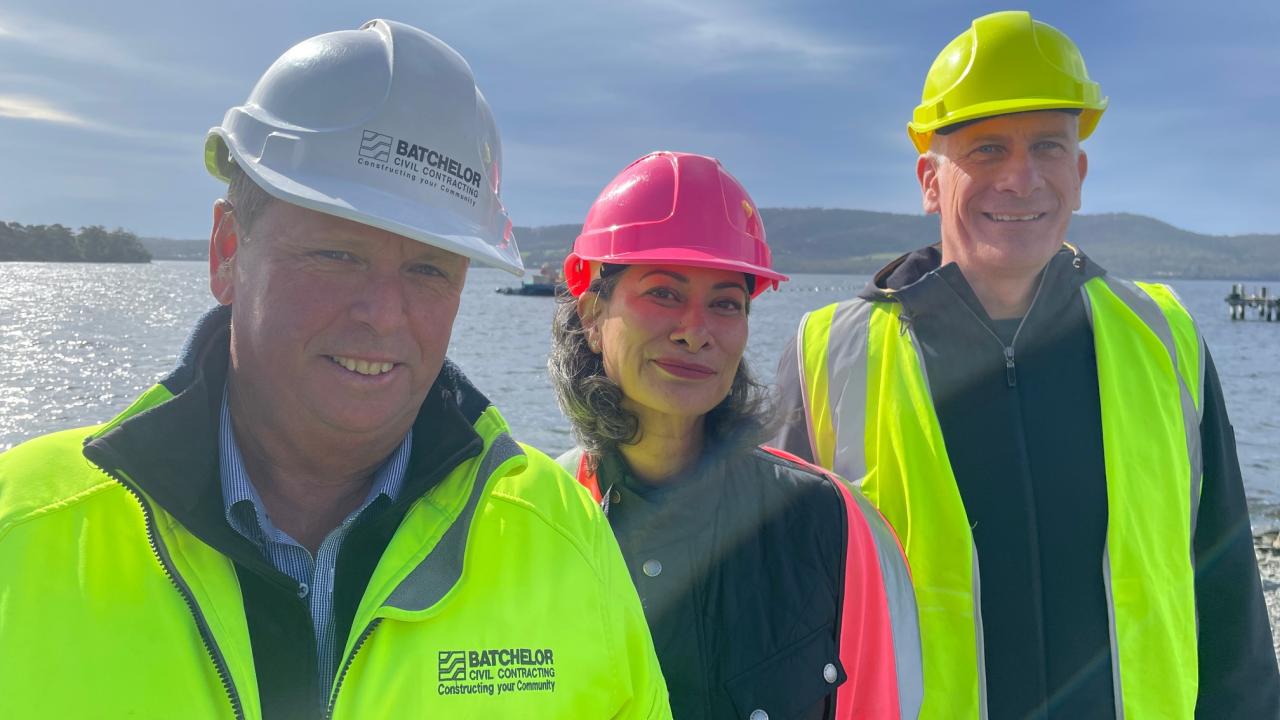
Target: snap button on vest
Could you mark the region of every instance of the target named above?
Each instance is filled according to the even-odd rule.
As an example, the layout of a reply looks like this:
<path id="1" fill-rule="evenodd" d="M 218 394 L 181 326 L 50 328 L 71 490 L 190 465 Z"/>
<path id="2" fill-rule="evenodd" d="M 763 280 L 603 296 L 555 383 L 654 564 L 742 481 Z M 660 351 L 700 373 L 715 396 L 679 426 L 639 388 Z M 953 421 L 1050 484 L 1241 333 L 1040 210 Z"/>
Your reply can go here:
<path id="1" fill-rule="evenodd" d="M 309 586 L 305 583 L 300 583 L 297 590 L 297 597 L 301 599 L 306 598 L 309 593 Z"/>
<path id="2" fill-rule="evenodd" d="M 756 709 L 749 715 L 749 720 L 768 720 L 768 713 L 761 709 Z"/>
<path id="3" fill-rule="evenodd" d="M 835 683 L 838 677 L 838 673 L 834 664 L 828 662 L 823 669 L 823 679 L 829 684 Z"/>
<path id="4" fill-rule="evenodd" d="M 662 571 L 662 566 L 661 562 L 655 559 L 651 559 L 644 562 L 642 566 L 642 572 L 649 577 L 657 577 Z"/>

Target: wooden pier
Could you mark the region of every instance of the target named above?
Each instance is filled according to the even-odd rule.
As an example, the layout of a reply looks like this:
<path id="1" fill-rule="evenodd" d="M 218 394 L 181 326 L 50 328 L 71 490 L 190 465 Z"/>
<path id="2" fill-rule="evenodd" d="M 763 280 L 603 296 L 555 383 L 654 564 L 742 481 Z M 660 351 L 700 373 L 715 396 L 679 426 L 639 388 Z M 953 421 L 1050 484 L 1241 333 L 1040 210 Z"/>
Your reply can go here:
<path id="1" fill-rule="evenodd" d="M 1229 306 L 1231 320 L 1242 320 L 1246 318 L 1247 311 L 1256 309 L 1258 318 L 1267 321 L 1280 321 L 1280 299 L 1271 296 L 1267 287 L 1263 286 L 1257 294 L 1249 295 L 1245 284 L 1233 284 L 1231 292 L 1225 299 Z"/>

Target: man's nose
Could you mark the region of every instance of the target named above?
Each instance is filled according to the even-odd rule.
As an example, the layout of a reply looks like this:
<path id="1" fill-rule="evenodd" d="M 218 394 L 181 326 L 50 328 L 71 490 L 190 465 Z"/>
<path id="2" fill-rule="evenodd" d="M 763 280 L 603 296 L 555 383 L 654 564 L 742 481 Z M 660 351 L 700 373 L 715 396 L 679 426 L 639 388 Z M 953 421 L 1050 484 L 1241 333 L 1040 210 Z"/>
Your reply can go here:
<path id="1" fill-rule="evenodd" d="M 380 335 L 387 334 L 400 327 L 407 317 L 405 289 L 403 280 L 398 273 L 388 272 L 369 272 L 356 294 L 351 306 L 352 318 L 368 326 Z"/>
<path id="2" fill-rule="evenodd" d="M 1014 152 L 1002 165 L 996 188 L 998 190 L 1012 193 L 1019 197 L 1027 197 L 1044 186 L 1044 178 L 1038 163 L 1030 152 Z"/>

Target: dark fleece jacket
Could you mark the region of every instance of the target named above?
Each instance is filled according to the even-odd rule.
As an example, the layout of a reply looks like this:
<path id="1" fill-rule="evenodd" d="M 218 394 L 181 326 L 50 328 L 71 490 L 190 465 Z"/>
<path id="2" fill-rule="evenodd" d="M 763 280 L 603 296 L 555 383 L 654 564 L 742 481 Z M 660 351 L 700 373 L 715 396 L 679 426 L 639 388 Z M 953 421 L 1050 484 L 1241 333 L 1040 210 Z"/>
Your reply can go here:
<path id="1" fill-rule="evenodd" d="M 990 718 L 1114 718 L 1108 620 L 1101 567 L 1108 518 L 1098 383 L 1092 333 L 1080 291 L 1083 283 L 1106 272 L 1078 251 L 1065 246 L 1047 265 L 1039 291 L 1018 337 L 1012 378 L 994 331 L 1009 343 L 1017 322 L 992 322 L 955 263 L 943 266 L 936 245 L 903 256 L 879 272 L 860 296 L 870 300 L 900 302 L 920 342 L 941 428 L 978 551 Z M 1198 718 L 1280 718 L 1280 682 L 1251 537 L 1249 520 L 1233 433 L 1212 359 L 1206 354 L 1202 434 L 1204 476 L 1194 543 L 1199 641 Z M 784 354 L 778 376 L 788 423 L 776 439 L 778 446 L 811 460 L 807 424 L 792 411 L 802 405 L 794 350 Z"/>

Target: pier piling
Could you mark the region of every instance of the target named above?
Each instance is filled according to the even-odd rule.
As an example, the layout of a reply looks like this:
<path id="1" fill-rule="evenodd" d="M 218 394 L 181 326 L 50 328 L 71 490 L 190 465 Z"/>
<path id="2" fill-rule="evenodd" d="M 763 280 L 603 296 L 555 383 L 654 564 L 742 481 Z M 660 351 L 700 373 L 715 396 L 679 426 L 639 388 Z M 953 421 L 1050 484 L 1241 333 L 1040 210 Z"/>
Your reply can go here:
<path id="1" fill-rule="evenodd" d="M 1234 283 L 1231 288 L 1231 292 L 1224 298 L 1228 305 L 1229 317 L 1233 320 L 1245 320 L 1247 309 L 1257 309 L 1258 318 L 1266 322 L 1280 321 L 1280 298 L 1272 297 L 1268 288 L 1264 286 L 1260 288 L 1258 294 L 1250 295 L 1245 285 L 1241 283 Z"/>

